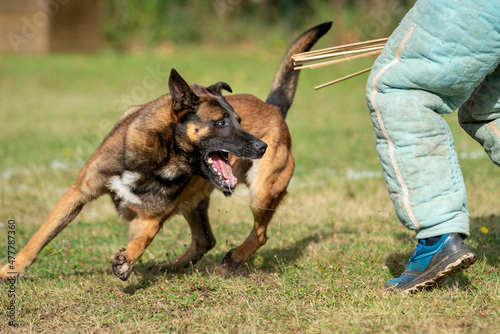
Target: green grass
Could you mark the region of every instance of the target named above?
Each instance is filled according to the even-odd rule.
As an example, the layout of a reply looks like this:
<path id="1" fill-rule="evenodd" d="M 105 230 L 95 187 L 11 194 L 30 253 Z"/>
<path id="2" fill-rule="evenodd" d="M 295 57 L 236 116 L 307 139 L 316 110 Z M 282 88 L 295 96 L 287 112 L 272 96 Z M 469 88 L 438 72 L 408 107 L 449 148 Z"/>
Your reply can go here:
<path id="1" fill-rule="evenodd" d="M 6 288 L 0 292 L 0 332 L 79 332 L 276 333 L 372 332 L 445 333 L 497 333 L 500 302 L 499 266 L 500 246 L 499 172 L 479 146 L 460 129 L 454 115 L 447 116 L 455 137 L 468 190 L 472 233 L 467 242 L 479 257 L 478 262 L 465 272 L 445 281 L 435 289 L 410 296 L 388 294 L 383 287 L 384 281 L 399 275 L 414 248 L 413 233 L 404 229 L 397 219 L 388 196 L 375 148 L 373 131 L 364 99 L 364 76 L 315 92 L 312 87 L 370 65 L 359 63 L 303 72 L 288 122 L 292 135 L 296 169 L 287 198 L 276 214 L 269 228 L 269 240 L 238 273 L 228 273 L 219 264 L 227 251 L 241 243 L 251 229 L 251 213 L 245 200 L 235 196 L 227 198 L 216 192 L 212 197 L 210 215 L 218 244 L 198 265 L 176 274 L 151 275 L 146 266 L 179 255 L 189 243 L 189 230 L 182 218 L 176 217 L 168 221 L 144 255 L 129 281 L 122 282 L 110 273 L 111 257 L 127 242 L 128 224 L 117 217 L 108 198 L 103 198 L 87 206 L 71 225 L 44 249 L 24 280 L 16 285 L 17 327 L 9 327 L 5 321 L 9 300 Z M 188 82 L 208 85 L 222 80 L 228 82 L 236 93 L 251 93 L 264 99 L 286 43 L 278 43 L 270 49 L 247 47 L 229 52 L 205 47 L 185 47 L 162 53 L 35 56 L 5 56 L 0 59 L 0 223 L 0 255 L 4 264 L 7 250 L 7 219 L 16 219 L 16 247 L 24 245 L 75 178 L 82 163 L 90 156 L 122 112 L 122 95 L 136 103 L 144 103 L 168 91 L 167 78 L 159 74 L 156 87 L 140 91 L 141 84 L 151 68 L 166 72 L 174 66 Z M 245 188 L 235 191 L 245 199 Z M 488 228 L 488 233 L 481 233 L 482 226 Z"/>

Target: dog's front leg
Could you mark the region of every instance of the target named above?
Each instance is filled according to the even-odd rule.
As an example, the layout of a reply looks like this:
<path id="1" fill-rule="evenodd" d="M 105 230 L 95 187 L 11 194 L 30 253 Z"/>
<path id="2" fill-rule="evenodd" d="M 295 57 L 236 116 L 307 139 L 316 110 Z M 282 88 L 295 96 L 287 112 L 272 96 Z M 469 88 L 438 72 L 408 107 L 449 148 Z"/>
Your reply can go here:
<path id="1" fill-rule="evenodd" d="M 286 158 L 279 159 L 280 154 L 277 154 L 270 150 L 268 154 L 251 168 L 258 168 L 258 171 L 251 173 L 257 176 L 252 180 L 250 187 L 250 200 L 252 204 L 251 208 L 254 218 L 254 225 L 251 232 L 243 244 L 229 251 L 222 260 L 229 268 L 236 268 L 246 262 L 248 258 L 262 246 L 267 240 L 267 227 L 277 208 L 287 194 L 286 189 L 293 173 L 294 163 L 292 156 L 287 154 L 281 154 L 281 156 Z M 268 173 L 265 166 L 274 166 L 272 173 Z M 281 148 L 286 151 L 286 146 Z"/>
<path id="2" fill-rule="evenodd" d="M 132 267 L 136 261 L 140 259 L 146 248 L 150 244 L 161 227 L 161 220 L 158 218 L 148 218 L 139 216 L 132 221 L 131 220 L 130 226 L 129 241 L 126 247 L 120 250 L 115 257 L 112 264 L 112 270 L 114 274 L 124 281 L 128 279 L 132 271 Z"/>
<path id="3" fill-rule="evenodd" d="M 216 240 L 212 232 L 208 215 L 209 197 L 205 197 L 194 209 L 190 209 L 187 206 L 182 212 L 183 215 L 188 222 L 191 232 L 191 243 L 187 250 L 181 255 L 175 259 L 157 266 L 159 268 L 166 271 L 174 271 L 188 266 L 192 264 L 196 264 L 205 254 L 215 246 Z"/>

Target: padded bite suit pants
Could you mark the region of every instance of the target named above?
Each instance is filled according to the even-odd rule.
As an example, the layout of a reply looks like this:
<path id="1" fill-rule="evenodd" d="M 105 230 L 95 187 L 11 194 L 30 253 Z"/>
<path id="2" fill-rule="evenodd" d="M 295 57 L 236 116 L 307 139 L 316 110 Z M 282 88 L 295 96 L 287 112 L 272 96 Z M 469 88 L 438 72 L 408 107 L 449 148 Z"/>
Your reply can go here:
<path id="1" fill-rule="evenodd" d="M 469 236 L 469 215 L 467 210 L 466 191 L 451 132 L 446 122 L 439 114 L 451 113 L 459 107 L 458 116 L 463 129 L 481 144 L 495 164 L 500 164 L 500 2 L 489 0 L 418 0 L 391 36 L 384 49 L 375 62 L 367 83 L 366 98 L 375 130 L 376 144 L 390 196 L 400 220 L 409 229 L 416 230 L 418 239 L 454 232 Z"/>

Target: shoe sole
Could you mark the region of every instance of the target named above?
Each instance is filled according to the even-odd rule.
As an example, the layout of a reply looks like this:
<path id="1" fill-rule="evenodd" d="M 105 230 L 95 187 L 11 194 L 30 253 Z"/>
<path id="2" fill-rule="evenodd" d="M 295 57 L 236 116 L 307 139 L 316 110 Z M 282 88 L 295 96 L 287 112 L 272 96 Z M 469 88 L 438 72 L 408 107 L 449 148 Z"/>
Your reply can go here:
<path id="1" fill-rule="evenodd" d="M 471 252 L 463 255 L 455 261 L 447 265 L 444 269 L 439 271 L 435 274 L 432 272 L 427 275 L 421 275 L 424 276 L 433 276 L 427 279 L 424 277 L 419 277 L 419 280 L 424 279 L 424 281 L 418 283 L 407 288 L 397 288 L 392 290 L 400 291 L 406 293 L 411 293 L 419 291 L 425 288 L 433 286 L 440 281 L 453 275 L 467 268 L 471 265 L 475 263 L 476 257 L 474 253 Z"/>

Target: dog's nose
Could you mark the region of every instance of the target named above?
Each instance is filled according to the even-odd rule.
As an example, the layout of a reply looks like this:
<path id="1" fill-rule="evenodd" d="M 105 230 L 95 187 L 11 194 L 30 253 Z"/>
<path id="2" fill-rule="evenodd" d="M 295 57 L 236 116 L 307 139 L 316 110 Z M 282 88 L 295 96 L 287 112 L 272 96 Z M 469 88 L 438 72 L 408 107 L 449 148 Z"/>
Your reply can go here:
<path id="1" fill-rule="evenodd" d="M 263 154 L 265 153 L 268 146 L 266 143 L 260 140 L 258 140 L 254 142 L 254 147 L 259 153 Z"/>

